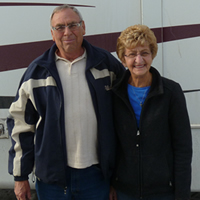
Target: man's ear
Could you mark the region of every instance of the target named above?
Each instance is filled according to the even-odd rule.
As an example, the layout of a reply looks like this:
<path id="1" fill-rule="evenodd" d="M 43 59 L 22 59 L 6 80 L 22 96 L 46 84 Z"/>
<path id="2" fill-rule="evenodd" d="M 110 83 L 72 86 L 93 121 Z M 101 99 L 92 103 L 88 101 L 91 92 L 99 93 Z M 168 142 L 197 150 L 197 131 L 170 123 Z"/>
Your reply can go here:
<path id="1" fill-rule="evenodd" d="M 86 30 L 85 23 L 83 20 L 82 23 L 83 35 L 85 35 L 86 34 Z"/>
<path id="2" fill-rule="evenodd" d="M 53 30 L 51 29 L 52 40 L 55 41 L 54 34 Z"/>

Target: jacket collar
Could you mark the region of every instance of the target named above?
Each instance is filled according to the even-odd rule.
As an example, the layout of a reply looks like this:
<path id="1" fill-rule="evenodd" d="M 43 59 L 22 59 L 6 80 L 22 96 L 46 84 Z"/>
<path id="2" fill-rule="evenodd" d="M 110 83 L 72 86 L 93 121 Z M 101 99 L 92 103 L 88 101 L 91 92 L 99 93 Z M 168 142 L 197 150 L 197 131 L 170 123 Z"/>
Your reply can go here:
<path id="1" fill-rule="evenodd" d="M 102 62 L 105 58 L 105 56 L 102 52 L 102 49 L 100 52 L 99 49 L 101 48 L 95 47 L 88 42 L 84 39 L 83 40 L 82 46 L 86 49 L 87 53 L 87 57 L 86 70 L 91 68 L 97 65 Z M 38 57 L 35 61 L 37 64 L 43 66 L 47 68 L 52 68 L 52 66 L 55 66 L 55 52 L 57 49 L 57 47 L 55 43 L 54 43 L 50 49 L 45 52 L 45 53 Z"/>
<path id="2" fill-rule="evenodd" d="M 163 94 L 164 92 L 164 90 L 162 78 L 159 72 L 153 67 L 152 68 L 151 66 L 150 71 L 152 74 L 152 83 L 151 88 L 149 93 L 149 97 L 151 96 Z"/>
<path id="3" fill-rule="evenodd" d="M 88 42 L 84 39 L 83 42 L 82 46 L 86 49 L 87 53 L 87 57 L 86 70 L 87 70 L 96 66 L 100 63 L 104 61 L 105 57 L 105 56 L 102 52 L 103 50 L 97 47 L 95 47 Z"/>
<path id="4" fill-rule="evenodd" d="M 55 53 L 57 49 L 57 47 L 55 43 L 51 46 L 51 48 L 49 49 L 40 56 L 39 57 L 35 59 L 35 63 L 41 66 L 43 66 L 47 68 L 52 68 L 52 65 L 55 65 Z"/>
<path id="5" fill-rule="evenodd" d="M 164 92 L 162 78 L 160 75 L 160 74 L 153 66 L 152 68 L 151 66 L 150 71 L 152 74 L 152 83 L 151 88 L 149 93 L 148 98 L 152 96 L 159 95 L 163 93 Z M 123 96 L 126 97 L 127 97 L 127 88 L 128 82 L 130 75 L 131 75 L 129 70 L 127 69 L 124 74 L 121 80 L 114 84 L 113 91 L 113 92 Z"/>

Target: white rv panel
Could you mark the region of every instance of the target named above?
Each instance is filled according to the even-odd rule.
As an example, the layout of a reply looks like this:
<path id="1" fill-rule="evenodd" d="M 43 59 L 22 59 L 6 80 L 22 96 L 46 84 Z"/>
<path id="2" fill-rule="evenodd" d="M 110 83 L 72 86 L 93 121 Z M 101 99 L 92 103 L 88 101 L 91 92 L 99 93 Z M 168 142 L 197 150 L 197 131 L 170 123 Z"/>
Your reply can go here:
<path id="1" fill-rule="evenodd" d="M 199 24 L 200 20 L 199 9 L 200 1 L 198 0 L 161 0 L 163 3 L 163 25 L 164 27 L 171 26 L 183 25 L 192 24 Z"/>

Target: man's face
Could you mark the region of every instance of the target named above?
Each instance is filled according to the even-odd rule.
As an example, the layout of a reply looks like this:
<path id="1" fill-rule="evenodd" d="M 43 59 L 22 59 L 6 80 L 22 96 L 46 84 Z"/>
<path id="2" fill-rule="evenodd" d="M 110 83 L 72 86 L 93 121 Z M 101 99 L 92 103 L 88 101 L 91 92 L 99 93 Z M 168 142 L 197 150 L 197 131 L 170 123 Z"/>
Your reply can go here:
<path id="1" fill-rule="evenodd" d="M 82 48 L 83 35 L 85 34 L 85 27 L 84 20 L 81 25 L 74 30 L 73 31 L 66 27 L 64 31 L 52 30 L 51 31 L 52 37 L 56 44 L 59 50 L 58 55 L 64 58 L 68 58 L 69 56 L 73 56 L 80 53 L 80 52 Z M 71 9 L 67 8 L 60 11 L 54 14 L 53 17 L 51 21 L 51 25 L 52 27 L 56 27 L 61 25 L 65 25 L 66 26 L 73 23 L 79 23 L 80 19 L 78 15 Z"/>

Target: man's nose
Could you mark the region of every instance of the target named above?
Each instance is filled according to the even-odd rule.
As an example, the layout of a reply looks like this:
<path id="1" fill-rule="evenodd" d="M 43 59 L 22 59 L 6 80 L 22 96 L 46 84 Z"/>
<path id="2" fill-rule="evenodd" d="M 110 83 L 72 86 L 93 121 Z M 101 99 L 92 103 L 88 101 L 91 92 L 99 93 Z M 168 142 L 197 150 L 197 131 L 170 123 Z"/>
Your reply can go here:
<path id="1" fill-rule="evenodd" d="M 70 28 L 66 26 L 64 30 L 64 35 L 68 35 L 72 33 L 73 32 L 69 29 Z"/>

